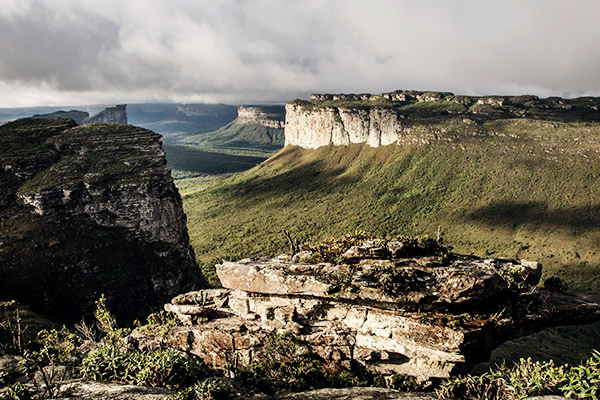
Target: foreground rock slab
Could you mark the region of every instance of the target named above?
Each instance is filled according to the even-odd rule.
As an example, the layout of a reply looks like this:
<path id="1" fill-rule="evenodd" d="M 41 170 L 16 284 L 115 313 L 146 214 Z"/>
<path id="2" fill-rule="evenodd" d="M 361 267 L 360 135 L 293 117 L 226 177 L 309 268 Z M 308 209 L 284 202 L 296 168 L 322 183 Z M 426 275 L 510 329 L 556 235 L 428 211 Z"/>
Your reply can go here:
<path id="1" fill-rule="evenodd" d="M 600 305 L 579 297 L 559 293 L 536 287 L 541 275 L 541 265 L 535 262 L 453 255 L 443 261 L 433 257 L 406 258 L 401 253 L 381 252 L 367 243 L 360 251 L 344 253 L 350 262 L 344 264 L 324 263 L 312 264 L 300 262 L 309 255 L 281 256 L 270 259 L 245 260 L 217 265 L 217 272 L 225 289 L 206 290 L 177 296 L 165 309 L 176 314 L 185 325 L 176 328 L 165 340 L 171 346 L 199 355 L 211 366 L 225 369 L 244 365 L 261 356 L 263 341 L 267 335 L 289 331 L 298 336 L 335 371 L 352 370 L 358 363 L 374 373 L 411 375 L 423 380 L 449 377 L 468 370 L 475 363 L 488 360 L 492 350 L 503 342 L 538 331 L 550 326 L 589 323 L 600 320 Z"/>
<path id="2" fill-rule="evenodd" d="M 287 395 L 277 398 L 277 400 L 370 400 L 374 399 L 381 400 L 428 400 L 438 398 L 433 393 L 405 393 L 390 389 L 373 387 L 353 387 L 355 388 L 331 389 L 323 389 Z"/>
<path id="3" fill-rule="evenodd" d="M 172 398 L 174 392 L 163 388 L 155 388 L 139 386 L 87 381 L 85 382 L 75 382 L 66 384 L 61 387 L 61 393 L 59 399 L 84 400 L 108 399 L 129 400 L 164 400 Z"/>

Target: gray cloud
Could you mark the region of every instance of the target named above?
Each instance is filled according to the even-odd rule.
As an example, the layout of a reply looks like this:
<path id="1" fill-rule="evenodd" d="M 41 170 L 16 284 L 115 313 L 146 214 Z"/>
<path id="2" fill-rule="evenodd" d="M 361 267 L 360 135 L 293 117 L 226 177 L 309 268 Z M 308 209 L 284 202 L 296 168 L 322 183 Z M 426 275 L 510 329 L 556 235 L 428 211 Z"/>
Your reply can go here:
<path id="1" fill-rule="evenodd" d="M 163 101 L 203 101 L 248 102 L 284 101 L 316 92 L 378 92 L 399 89 L 445 90 L 469 94 L 531 93 L 546 96 L 600 95 L 600 45 L 600 25 L 594 20 L 600 13 L 600 3 L 594 0 L 571 2 L 548 0 L 511 1 L 439 0 L 406 1 L 380 0 L 369 2 L 354 0 L 303 1 L 279 0 L 143 0 L 4 0 L 0 13 L 0 90 L 3 94 L 0 106 L 108 102 Z"/>

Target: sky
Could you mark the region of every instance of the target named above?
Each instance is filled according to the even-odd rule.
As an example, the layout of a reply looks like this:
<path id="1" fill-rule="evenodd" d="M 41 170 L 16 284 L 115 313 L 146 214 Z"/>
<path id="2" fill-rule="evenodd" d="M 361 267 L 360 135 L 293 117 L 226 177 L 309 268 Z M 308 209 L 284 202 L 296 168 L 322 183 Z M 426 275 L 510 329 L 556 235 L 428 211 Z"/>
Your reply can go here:
<path id="1" fill-rule="evenodd" d="M 596 0 L 319 0 L 0 0 L 0 107 L 57 106 L 61 105 L 157 102 L 214 103 L 280 103 L 299 98 L 308 98 L 310 93 L 379 93 L 401 89 L 449 91 L 469 95 L 513 94 L 572 97 L 588 95 L 600 97 L 600 1 Z"/>

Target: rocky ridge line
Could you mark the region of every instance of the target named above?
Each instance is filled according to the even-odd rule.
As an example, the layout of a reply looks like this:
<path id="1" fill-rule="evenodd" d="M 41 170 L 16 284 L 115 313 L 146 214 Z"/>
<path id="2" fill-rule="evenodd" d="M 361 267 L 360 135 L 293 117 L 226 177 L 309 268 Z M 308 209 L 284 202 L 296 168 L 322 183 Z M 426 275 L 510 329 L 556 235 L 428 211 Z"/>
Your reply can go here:
<path id="1" fill-rule="evenodd" d="M 58 111 L 48 114 L 37 114 L 31 117 L 35 119 L 57 119 L 66 118 L 74 120 L 78 125 L 82 125 L 94 123 L 112 123 L 126 125 L 128 122 L 126 109 L 127 105 L 117 105 L 113 107 L 107 107 L 97 114 L 90 117 L 89 112 L 75 110 L 67 111 Z"/>
<path id="2" fill-rule="evenodd" d="M 286 104 L 285 144 L 312 149 L 332 144 L 337 146 L 361 143 L 374 147 L 396 144 L 401 146 L 426 144 L 436 140 L 452 140 L 457 135 L 479 135 L 483 133 L 482 122 L 496 119 L 540 119 L 556 121 L 600 121 L 600 98 L 584 97 L 573 99 L 564 99 L 557 97 L 542 99 L 536 96 L 464 96 L 441 92 L 397 91 L 382 94 L 313 94 L 310 101 L 296 100 Z"/>

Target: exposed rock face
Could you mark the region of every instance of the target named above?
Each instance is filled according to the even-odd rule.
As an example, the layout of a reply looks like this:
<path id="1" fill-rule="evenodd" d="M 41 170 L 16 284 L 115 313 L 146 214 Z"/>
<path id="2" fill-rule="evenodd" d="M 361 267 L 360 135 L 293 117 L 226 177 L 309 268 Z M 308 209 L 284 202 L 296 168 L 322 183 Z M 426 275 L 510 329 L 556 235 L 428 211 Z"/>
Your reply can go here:
<path id="1" fill-rule="evenodd" d="M 307 342 L 315 352 L 337 370 L 351 369 L 358 362 L 374 373 L 411 375 L 423 379 L 448 377 L 467 370 L 474 363 L 489 359 L 491 350 L 506 341 L 556 325 L 586 323 L 600 320 L 600 305 L 581 298 L 552 292 L 535 287 L 541 275 L 541 266 L 535 262 L 453 255 L 444 263 L 433 257 L 406 258 L 392 249 L 402 247 L 397 243 L 388 243 L 392 256 L 384 259 L 382 249 L 367 243 L 357 252 L 355 248 L 344 255 L 350 264 L 308 264 L 300 262 L 307 254 L 284 255 L 271 259 L 245 260 L 217 265 L 217 272 L 225 289 L 194 292 L 176 297 L 165 309 L 176 314 L 187 326 L 177 328 L 167 339 L 170 345 L 202 356 L 209 365 L 223 368 L 233 364 L 244 365 L 261 356 L 263 337 L 273 332 L 291 331 Z"/>
<path id="2" fill-rule="evenodd" d="M 83 121 L 82 124 L 101 123 L 112 123 L 126 125 L 128 122 L 127 118 L 126 105 L 117 105 L 115 106 L 106 108 L 99 113 Z"/>
<path id="3" fill-rule="evenodd" d="M 589 97 L 574 99 L 551 98 L 541 99 L 535 96 L 489 96 L 485 97 L 457 96 L 451 93 L 402 91 L 374 95 L 368 94 L 312 94 L 310 102 L 298 100 L 288 103 L 286 107 L 285 145 L 294 145 L 312 149 L 331 144 L 338 146 L 359 143 L 364 143 L 372 147 L 384 146 L 389 144 L 406 145 L 427 143 L 433 140 L 452 140 L 452 132 L 473 135 L 479 133 L 478 124 L 485 120 L 505 118 L 554 118 L 599 121 L 600 117 L 600 99 Z"/>
<path id="4" fill-rule="evenodd" d="M 285 124 L 285 109 L 280 106 L 240 106 L 238 109 L 238 116 L 235 122 L 242 125 L 250 124 L 254 124 L 272 128 L 283 129 Z"/>
<path id="5" fill-rule="evenodd" d="M 109 305 L 120 317 L 131 318 L 143 313 L 183 290 L 194 289 L 200 277 L 190 245 L 181 200 L 166 165 L 159 135 L 145 129 L 127 125 L 101 124 L 77 126 L 70 119 L 36 120 L 30 119 L 6 124 L 0 128 L 0 177 L 2 189 L 0 196 L 0 224 L 3 232 L 0 257 L 0 291 L 5 298 L 15 298 L 37 310 L 65 320 L 78 319 L 93 308 L 94 301 L 104 293 L 109 301 Z"/>

